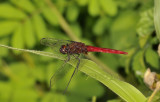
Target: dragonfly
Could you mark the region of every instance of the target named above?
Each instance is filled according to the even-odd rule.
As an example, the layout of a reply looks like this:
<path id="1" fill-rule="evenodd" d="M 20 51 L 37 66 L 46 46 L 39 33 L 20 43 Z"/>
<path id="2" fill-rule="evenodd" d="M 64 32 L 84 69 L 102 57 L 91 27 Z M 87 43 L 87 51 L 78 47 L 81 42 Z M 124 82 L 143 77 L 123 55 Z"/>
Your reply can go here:
<path id="1" fill-rule="evenodd" d="M 65 58 L 64 62 L 60 68 L 54 73 L 50 80 L 50 89 L 51 87 L 55 82 L 56 80 L 56 78 L 60 72 L 64 69 L 65 64 L 71 60 L 72 59 L 76 59 L 77 61 L 76 67 L 75 68 L 72 74 L 64 91 L 64 93 L 65 93 L 73 77 L 78 70 L 81 60 L 80 59 L 80 55 L 87 55 L 89 51 L 90 52 L 100 52 L 104 53 L 121 54 L 125 54 L 125 55 L 129 53 L 122 51 L 113 49 L 97 47 L 92 46 L 88 45 L 83 44 L 85 43 L 79 42 L 68 40 L 62 40 L 54 38 L 42 38 L 40 42 L 41 42 L 42 45 L 48 46 L 52 48 L 53 50 L 54 51 L 58 53 L 56 54 L 66 55 Z"/>

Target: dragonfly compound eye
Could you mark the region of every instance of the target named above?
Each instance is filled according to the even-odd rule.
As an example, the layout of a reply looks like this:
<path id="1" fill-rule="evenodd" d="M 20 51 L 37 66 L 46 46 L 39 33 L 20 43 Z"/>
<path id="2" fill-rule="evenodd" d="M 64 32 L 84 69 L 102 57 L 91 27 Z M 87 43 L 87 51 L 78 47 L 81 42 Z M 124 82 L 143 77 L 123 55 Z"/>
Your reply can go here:
<path id="1" fill-rule="evenodd" d="M 64 45 L 62 45 L 60 49 L 60 52 L 63 54 L 67 54 L 66 46 Z"/>

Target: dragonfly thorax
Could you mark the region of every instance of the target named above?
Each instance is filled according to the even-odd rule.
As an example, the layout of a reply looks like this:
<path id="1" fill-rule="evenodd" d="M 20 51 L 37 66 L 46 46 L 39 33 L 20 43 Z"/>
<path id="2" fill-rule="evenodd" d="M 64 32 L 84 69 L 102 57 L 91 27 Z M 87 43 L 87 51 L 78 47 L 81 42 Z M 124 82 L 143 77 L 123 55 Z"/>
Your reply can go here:
<path id="1" fill-rule="evenodd" d="M 61 46 L 60 51 L 62 54 L 71 54 L 69 55 L 75 54 L 79 54 L 84 53 L 82 54 L 87 54 L 87 52 L 88 52 L 86 47 L 85 44 L 78 42 L 74 43 L 76 42 L 72 42 L 72 43 L 64 45 Z"/>

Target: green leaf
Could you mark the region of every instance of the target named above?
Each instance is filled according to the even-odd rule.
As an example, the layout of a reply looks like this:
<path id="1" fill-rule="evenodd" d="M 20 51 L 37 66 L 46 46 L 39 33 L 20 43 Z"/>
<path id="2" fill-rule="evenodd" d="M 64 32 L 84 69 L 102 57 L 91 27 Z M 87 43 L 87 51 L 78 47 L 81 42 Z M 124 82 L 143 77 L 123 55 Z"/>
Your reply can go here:
<path id="1" fill-rule="evenodd" d="M 100 0 L 100 4 L 105 13 L 111 16 L 115 16 L 117 14 L 118 10 L 117 5 L 114 1 L 115 0 Z"/>
<path id="2" fill-rule="evenodd" d="M 0 24 L 0 36 L 4 36 L 9 34 L 13 32 L 16 27 L 17 27 L 19 23 L 15 21 L 1 21 Z"/>
<path id="3" fill-rule="evenodd" d="M 29 79 L 28 74 L 29 71 L 28 68 L 26 64 L 21 62 L 16 62 L 18 63 L 14 63 L 10 65 L 10 68 L 12 69 L 10 69 L 13 74 L 14 72 L 14 75 L 18 77 L 16 81 L 20 81 L 18 80 L 26 78 L 28 77 Z M 12 76 L 11 75 L 11 77 L 12 77 Z M 24 82 L 24 84 L 25 84 L 25 83 Z"/>
<path id="4" fill-rule="evenodd" d="M 33 22 L 35 29 L 38 39 L 39 40 L 45 37 L 46 33 L 46 27 L 45 23 L 40 15 L 37 14 L 33 16 Z"/>
<path id="5" fill-rule="evenodd" d="M 147 35 L 142 37 L 141 35 L 139 38 L 139 44 L 141 48 L 145 48 L 143 47 L 145 46 L 147 42 L 150 37 L 151 36 Z"/>
<path id="6" fill-rule="evenodd" d="M 157 53 L 153 50 L 150 48 L 148 49 L 147 50 L 145 54 L 145 58 L 147 63 L 158 70 L 159 66 L 160 66 L 159 63 L 159 58 L 158 53 Z"/>
<path id="7" fill-rule="evenodd" d="M 93 96 L 95 96 L 99 97 L 104 94 L 105 90 L 104 92 L 104 87 L 97 81 L 92 78 L 89 77 L 81 73 L 77 73 L 79 74 L 76 74 L 76 78 L 73 78 L 72 83 L 71 83 L 69 88 L 68 91 L 70 91 L 72 93 L 78 93 L 78 94 L 83 96 L 84 97 L 89 98 Z M 74 72 L 72 71 L 71 71 L 70 75 Z"/>
<path id="8" fill-rule="evenodd" d="M 9 4 L 5 3 L 1 4 L 0 5 L 0 17 L 5 18 L 18 19 L 24 19 L 26 17 L 25 13 L 24 13 L 18 9 Z"/>
<path id="9" fill-rule="evenodd" d="M 58 30 L 54 29 L 56 30 L 48 30 L 47 33 L 47 37 L 55 38 L 60 39 L 68 39 L 70 38 L 66 36 L 64 32 L 61 32 L 61 31 L 57 29 Z"/>
<path id="10" fill-rule="evenodd" d="M 11 85 L 9 83 L 0 81 L 0 100 L 3 102 L 8 102 L 10 100 L 10 96 L 12 92 Z"/>
<path id="11" fill-rule="evenodd" d="M 144 57 L 143 59 L 144 53 L 143 51 L 138 51 L 140 52 L 136 52 L 138 53 L 134 56 L 132 64 L 133 68 L 134 71 L 137 76 L 139 76 L 143 77 L 144 75 L 144 73 L 146 69 L 144 62 Z"/>
<path id="12" fill-rule="evenodd" d="M 160 1 L 158 0 L 154 0 L 155 7 L 154 10 L 154 24 L 157 34 L 156 32 L 157 36 L 158 40 L 159 38 L 159 43 L 160 41 L 160 28 L 159 30 L 160 26 L 160 18 L 159 20 L 160 16 L 160 5 L 159 7 Z"/>
<path id="13" fill-rule="evenodd" d="M 80 6 L 84 6 L 88 4 L 88 0 L 76 0 L 77 2 Z"/>
<path id="14" fill-rule="evenodd" d="M 36 102 L 38 99 L 38 93 L 35 93 L 37 92 L 31 89 L 22 89 L 24 90 L 20 89 L 16 89 L 15 91 L 14 89 L 14 92 L 12 96 L 12 102 Z"/>
<path id="15" fill-rule="evenodd" d="M 33 26 L 31 20 L 30 22 L 30 18 L 29 20 L 28 18 L 24 24 L 24 40 L 27 46 L 31 48 L 32 47 L 34 46 L 36 42 L 35 39 L 35 34 L 33 30 Z"/>
<path id="16" fill-rule="evenodd" d="M 46 6 L 46 8 L 45 6 L 42 10 L 42 13 L 46 20 L 51 24 L 56 26 L 60 24 L 59 23 L 57 16 L 54 12 L 52 12 L 51 8 L 50 8 Z"/>
<path id="17" fill-rule="evenodd" d="M 144 102 L 146 99 L 144 95 L 134 87 L 131 85 L 125 82 L 119 80 L 115 78 L 111 75 L 103 71 L 97 64 L 92 61 L 85 59 L 81 61 L 84 65 L 83 64 L 82 68 L 79 68 L 80 70 L 88 75 L 93 78 L 101 82 L 102 83 L 118 95 L 123 99 L 126 101 L 131 102 Z M 75 68 L 76 64 L 76 63 L 69 63 L 72 64 Z"/>
<path id="18" fill-rule="evenodd" d="M 127 30 L 129 29 L 129 31 L 132 27 L 133 30 L 136 30 L 136 26 L 139 19 L 139 16 L 137 16 L 137 13 L 131 10 L 126 10 L 128 11 L 125 11 L 118 16 L 113 23 L 111 30 L 112 31 L 117 31 L 115 32 Z"/>
<path id="19" fill-rule="evenodd" d="M 100 9 L 99 4 L 97 0 L 89 0 L 88 11 L 91 16 L 95 16 L 99 15 L 100 11 Z"/>
<path id="20" fill-rule="evenodd" d="M 153 32 L 155 28 L 154 29 L 153 15 L 153 9 L 149 9 L 149 10 L 144 11 L 146 12 L 141 13 L 141 17 L 139 21 L 137 29 L 138 35 L 142 37 L 146 36 L 150 34 L 152 34 L 152 32 Z"/>
<path id="21" fill-rule="evenodd" d="M 96 36 L 97 35 L 102 35 L 109 26 L 110 22 L 110 19 L 106 17 L 101 17 L 103 18 L 99 18 L 96 22 L 93 28 L 94 29 L 92 29 Z"/>
<path id="22" fill-rule="evenodd" d="M 30 13 L 34 12 L 35 11 L 35 7 L 34 6 L 30 0 L 10 0 L 12 3 L 26 11 Z"/>
<path id="23" fill-rule="evenodd" d="M 54 93 L 50 93 L 52 92 L 45 94 L 44 97 L 43 97 L 41 102 L 67 102 L 67 99 L 64 95 L 60 94 L 55 93 L 57 94 Z"/>
<path id="24" fill-rule="evenodd" d="M 119 8 L 123 8 L 124 9 L 128 7 L 129 6 L 131 6 L 129 5 L 133 3 L 129 3 L 133 1 L 123 0 L 115 0 L 116 3 Z"/>
<path id="25" fill-rule="evenodd" d="M 11 41 L 11 45 L 16 48 L 24 48 L 24 42 L 23 33 L 24 35 L 23 29 L 23 25 L 20 25 L 16 28 Z"/>
<path id="26" fill-rule="evenodd" d="M 113 48 L 120 49 L 129 47 L 135 45 L 133 46 L 137 46 L 138 42 L 137 36 L 136 33 L 136 28 L 139 17 L 138 18 L 137 13 L 131 10 L 126 10 L 128 11 L 125 11 L 122 13 L 116 18 L 111 26 L 110 33 L 111 31 L 110 37 L 111 35 L 110 39 L 111 43 L 113 46 Z"/>
<path id="27" fill-rule="evenodd" d="M 40 81 L 44 81 L 45 79 L 45 72 L 44 68 L 43 68 L 39 66 L 40 67 L 38 67 L 31 71 L 34 73 L 33 75 L 35 78 L 36 79 Z"/>
<path id="28" fill-rule="evenodd" d="M 79 37 L 83 36 L 82 35 L 82 31 L 80 25 L 76 24 L 72 24 L 71 27 L 71 28 L 76 36 Z"/>
<path id="29" fill-rule="evenodd" d="M 79 9 L 77 5 L 73 4 L 69 6 L 68 7 L 66 13 L 66 15 L 67 19 L 71 22 L 75 22 L 77 20 L 79 13 Z"/>
<path id="30" fill-rule="evenodd" d="M 72 95 L 71 97 L 71 95 L 67 97 L 68 100 L 66 101 L 71 102 L 88 102 L 88 99 L 91 99 L 91 97 L 87 97 L 87 98 L 82 95 L 81 96 L 77 96 L 76 94 Z M 92 102 L 93 102 L 93 101 L 92 100 Z"/>
<path id="31" fill-rule="evenodd" d="M 23 89 L 21 88 L 25 89 L 28 88 L 33 87 L 34 84 L 35 86 L 35 80 L 32 74 L 31 74 L 29 69 L 28 69 L 29 67 L 25 64 L 27 63 L 18 62 L 16 63 L 14 63 L 10 65 L 10 69 L 12 73 L 12 75 L 10 75 L 10 77 L 11 85 L 16 89 Z"/>
<path id="32" fill-rule="evenodd" d="M 116 56 L 112 54 L 104 54 L 106 55 L 102 54 L 104 55 L 100 54 L 102 56 L 100 57 L 103 62 L 104 63 L 110 68 L 112 68 L 112 70 L 117 71 L 119 65 L 117 56 Z M 115 62 L 116 62 L 116 63 L 115 64 Z"/>

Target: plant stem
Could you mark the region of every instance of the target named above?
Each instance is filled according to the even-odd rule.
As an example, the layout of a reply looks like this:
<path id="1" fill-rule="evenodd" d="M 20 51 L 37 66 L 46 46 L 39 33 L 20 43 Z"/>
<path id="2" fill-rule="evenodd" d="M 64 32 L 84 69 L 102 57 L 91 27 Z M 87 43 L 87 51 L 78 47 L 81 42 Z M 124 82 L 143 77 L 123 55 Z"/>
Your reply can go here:
<path id="1" fill-rule="evenodd" d="M 149 98 L 147 102 L 152 102 L 152 100 L 155 95 L 160 89 L 160 81 L 158 82 L 157 83 L 156 88 L 152 94 Z"/>

